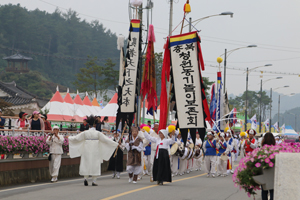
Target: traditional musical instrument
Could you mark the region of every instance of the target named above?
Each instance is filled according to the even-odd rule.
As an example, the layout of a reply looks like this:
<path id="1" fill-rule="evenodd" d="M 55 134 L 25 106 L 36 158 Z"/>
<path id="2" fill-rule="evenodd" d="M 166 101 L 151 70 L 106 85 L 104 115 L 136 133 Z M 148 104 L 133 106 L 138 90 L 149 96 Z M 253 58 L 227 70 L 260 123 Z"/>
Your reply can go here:
<path id="1" fill-rule="evenodd" d="M 177 153 L 175 152 L 177 152 L 179 147 L 177 143 L 175 142 L 170 149 L 170 155 L 173 155 Z"/>
<path id="2" fill-rule="evenodd" d="M 197 144 L 194 150 L 194 157 L 195 159 L 199 159 L 202 155 L 202 152 L 199 146 Z"/>
<path id="3" fill-rule="evenodd" d="M 226 155 L 221 154 L 220 159 L 224 161 L 227 161 L 228 160 L 228 156 L 225 154 Z"/>

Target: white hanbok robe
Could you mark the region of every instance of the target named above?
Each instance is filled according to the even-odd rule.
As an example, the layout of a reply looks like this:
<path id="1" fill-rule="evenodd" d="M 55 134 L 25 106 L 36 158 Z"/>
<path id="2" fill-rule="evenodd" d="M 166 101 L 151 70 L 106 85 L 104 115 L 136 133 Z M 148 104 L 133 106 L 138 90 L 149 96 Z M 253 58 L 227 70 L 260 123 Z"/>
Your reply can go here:
<path id="1" fill-rule="evenodd" d="M 81 157 L 79 174 L 83 176 L 87 176 L 89 175 L 93 176 L 97 176 L 101 175 L 101 163 L 103 163 L 103 160 L 109 160 L 112 155 L 117 147 L 118 143 L 113 141 L 106 136 L 102 133 L 98 131 L 94 128 L 90 128 L 90 129 L 79 134 L 75 136 L 69 136 L 69 149 L 70 157 L 73 158 L 77 157 Z"/>

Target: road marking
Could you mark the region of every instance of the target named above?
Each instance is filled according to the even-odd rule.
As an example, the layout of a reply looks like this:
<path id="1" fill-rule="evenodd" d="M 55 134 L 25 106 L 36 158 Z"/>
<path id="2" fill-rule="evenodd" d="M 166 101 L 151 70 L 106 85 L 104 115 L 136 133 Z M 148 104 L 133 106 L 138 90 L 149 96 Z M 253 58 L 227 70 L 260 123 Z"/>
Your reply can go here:
<path id="1" fill-rule="evenodd" d="M 153 185 L 145 187 L 137 189 L 136 189 L 129 191 L 125 192 L 115 195 L 105 198 L 101 199 L 102 200 L 109 200 L 114 199 L 119 197 L 124 196 L 128 194 L 129 194 L 143 190 L 159 186 L 157 185 Z M 208 173 L 203 173 L 205 174 L 202 174 L 190 177 L 179 179 L 171 182 L 174 182 L 172 183 L 182 181 L 195 178 L 206 175 Z M 165 184 L 169 184 L 171 183 L 167 183 Z"/>
<path id="2" fill-rule="evenodd" d="M 101 199 L 102 200 L 109 200 L 114 199 L 119 197 L 124 196 L 128 194 L 129 194 L 143 190 L 151 188 L 158 186 L 159 185 L 153 185 L 149 186 L 133 190 L 125 192 L 115 195 L 105 198 Z M 208 173 L 203 173 L 205 174 L 202 174 L 190 177 L 180 179 L 173 181 L 172 182 L 172 183 L 176 182 L 183 181 L 195 178 L 206 175 Z M 234 167 L 239 165 L 237 164 L 238 165 L 234 165 Z M 167 183 L 165 184 L 169 184 L 171 183 Z"/>
<path id="3" fill-rule="evenodd" d="M 0 194 L 2 192 L 5 192 L 15 190 L 29 188 L 42 186 L 46 185 L 50 185 L 64 183 L 72 182 L 82 180 L 84 179 L 83 178 L 72 180 L 60 181 L 56 183 L 49 183 L 39 184 L 28 186 L 18 187 L 4 190 L 0 190 Z M 111 175 L 107 175 L 103 176 L 97 177 L 101 179 L 102 178 L 107 177 L 111 177 Z M 120 174 L 124 174 L 127 172 L 124 172 Z"/>

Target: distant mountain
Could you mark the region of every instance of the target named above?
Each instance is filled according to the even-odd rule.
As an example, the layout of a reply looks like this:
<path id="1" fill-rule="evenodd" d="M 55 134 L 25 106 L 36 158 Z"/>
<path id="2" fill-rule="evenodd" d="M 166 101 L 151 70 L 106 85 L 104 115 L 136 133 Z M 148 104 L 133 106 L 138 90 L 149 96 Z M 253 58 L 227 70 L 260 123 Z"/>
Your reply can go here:
<path id="1" fill-rule="evenodd" d="M 40 72 L 43 77 L 48 81 L 60 84 L 69 87 L 74 87 L 72 83 L 75 79 L 75 74 L 78 73 L 80 68 L 84 67 L 88 55 L 92 57 L 98 57 L 98 64 L 103 65 L 106 58 L 111 58 L 114 63 L 119 63 L 119 53 L 116 47 L 117 36 L 108 29 L 107 29 L 98 21 L 94 21 L 89 23 L 84 20 L 80 19 L 75 11 L 70 10 L 66 13 L 56 10 L 53 14 L 38 10 L 30 11 L 18 5 L 0 5 L 0 58 L 14 54 L 18 51 L 22 54 L 34 58 L 28 64 L 30 70 Z M 0 59 L 0 74 L 5 73 L 6 61 Z"/>

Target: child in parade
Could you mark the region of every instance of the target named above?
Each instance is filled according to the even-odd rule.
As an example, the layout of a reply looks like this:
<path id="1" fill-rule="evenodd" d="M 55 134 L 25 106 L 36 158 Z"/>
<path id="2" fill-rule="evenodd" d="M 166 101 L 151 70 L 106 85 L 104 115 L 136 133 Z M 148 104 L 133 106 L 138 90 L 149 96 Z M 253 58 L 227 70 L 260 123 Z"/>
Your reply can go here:
<path id="1" fill-rule="evenodd" d="M 227 160 L 225 160 L 224 161 L 223 156 L 226 156 L 229 152 L 228 148 L 227 143 L 225 140 L 225 135 L 222 131 L 219 136 L 220 137 L 219 146 L 220 146 L 219 148 L 218 159 L 217 164 L 218 162 L 218 176 L 226 177 L 225 176 L 227 175 L 226 170 L 227 172 Z"/>

